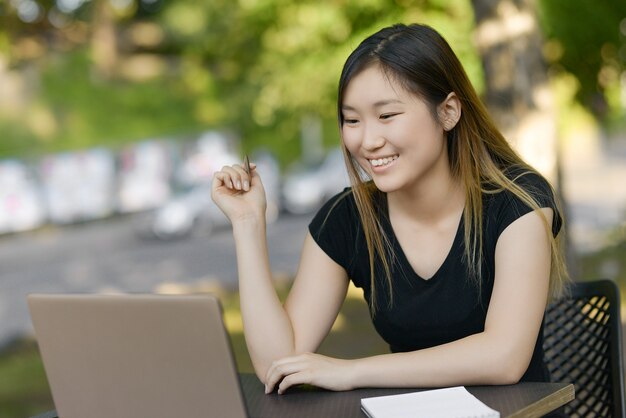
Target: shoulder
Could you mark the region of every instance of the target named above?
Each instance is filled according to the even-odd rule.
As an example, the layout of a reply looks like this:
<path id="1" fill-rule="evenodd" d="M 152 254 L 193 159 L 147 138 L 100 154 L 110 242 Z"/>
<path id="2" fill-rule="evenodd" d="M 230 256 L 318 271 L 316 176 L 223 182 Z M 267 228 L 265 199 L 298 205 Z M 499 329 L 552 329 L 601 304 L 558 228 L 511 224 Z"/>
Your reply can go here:
<path id="1" fill-rule="evenodd" d="M 540 207 L 550 207 L 554 205 L 556 199 L 554 190 L 548 181 L 541 175 L 538 172 L 530 170 L 518 170 L 520 171 L 508 173 L 508 175 L 512 182 L 530 194 Z M 508 194 L 512 194 L 510 190 Z"/>
<path id="2" fill-rule="evenodd" d="M 487 183 L 483 189 L 489 203 L 512 204 L 522 204 L 526 206 L 530 206 L 521 195 L 520 191 L 525 193 L 540 207 L 556 207 L 556 196 L 554 190 L 548 181 L 539 173 L 531 169 L 516 167 L 507 170 L 503 172 L 510 183 L 506 187 Z"/>
<path id="3" fill-rule="evenodd" d="M 353 219 L 358 213 L 356 206 L 356 202 L 352 190 L 349 186 L 329 199 L 318 211 L 312 220 L 309 225 L 309 229 L 314 238 L 317 238 L 327 224 L 334 227 L 344 223 L 349 219 Z"/>
<path id="4" fill-rule="evenodd" d="M 354 247 L 359 231 L 361 230 L 359 217 L 355 199 L 351 188 L 347 188 L 329 199 L 320 209 L 309 224 L 309 232 L 312 238 L 323 251 L 336 262 L 347 270 L 352 259 L 350 249 Z"/>
<path id="5" fill-rule="evenodd" d="M 499 233 L 512 222 L 524 215 L 538 208 L 551 208 L 554 214 L 552 225 L 552 232 L 555 237 L 561 229 L 562 219 L 558 203 L 558 199 L 553 188 L 547 180 L 537 172 L 531 169 L 517 167 L 507 170 L 504 174 L 513 184 L 506 188 L 487 187 L 485 213 L 486 217 L 495 218 Z"/>

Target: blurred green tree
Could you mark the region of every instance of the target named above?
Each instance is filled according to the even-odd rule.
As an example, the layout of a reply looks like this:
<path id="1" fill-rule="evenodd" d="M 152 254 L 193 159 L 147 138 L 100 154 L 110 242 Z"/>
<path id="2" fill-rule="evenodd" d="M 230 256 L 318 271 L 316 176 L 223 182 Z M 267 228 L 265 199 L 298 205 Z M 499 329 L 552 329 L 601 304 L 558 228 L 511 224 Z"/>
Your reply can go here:
<path id="1" fill-rule="evenodd" d="M 325 144 L 338 143 L 336 120 L 336 87 L 341 67 L 350 50 L 365 36 L 388 24 L 400 21 L 422 21 L 435 26 L 447 36 L 458 51 L 476 82 L 481 79 L 480 66 L 468 35 L 472 30 L 471 9 L 466 0 L 442 1 L 400 1 L 378 0 L 361 1 L 345 0 L 325 1 L 250 0 L 237 3 L 216 0 L 200 7 L 194 0 L 183 0 L 165 6 L 158 19 L 171 39 L 183 48 L 183 80 L 198 89 L 197 114 L 207 122 L 234 127 L 240 132 L 246 147 L 266 146 L 279 153 L 283 162 L 297 158 L 303 150 L 301 138 L 311 121 L 320 128 L 320 141 Z"/>
<path id="2" fill-rule="evenodd" d="M 624 117 L 623 105 L 619 103 L 619 90 L 625 88 L 623 79 L 626 68 L 626 0 L 587 1 L 583 0 L 538 0 L 538 9 L 541 25 L 548 41 L 544 48 L 544 54 L 557 72 L 565 71 L 575 75 L 578 81 L 577 98 L 597 116 L 603 119 L 612 115 Z"/>
<path id="3" fill-rule="evenodd" d="M 337 143 L 335 100 L 337 79 L 344 59 L 363 37 L 390 23 L 418 21 L 432 25 L 442 32 L 459 55 L 479 91 L 483 90 L 482 68 L 471 35 L 474 27 L 472 5 L 469 0 L 332 0 L 321 2 L 310 0 L 255 0 L 198 2 L 194 0 L 7 0 L 0 3 L 0 84 L 18 74 L 23 89 L 12 96 L 0 90 L 0 128 L 8 137 L 0 145 L 0 155 L 20 154 L 118 143 L 152 136 L 175 135 L 213 128 L 228 128 L 240 134 L 244 147 L 249 149 L 262 145 L 278 153 L 283 163 L 296 158 L 303 152 L 302 137 L 315 136 L 325 145 Z M 576 21 L 549 11 L 558 0 L 540 1 L 544 28 L 555 28 L 547 34 L 565 46 L 561 58 L 565 67 L 571 33 L 559 27 Z M 566 68 L 577 75 L 575 58 Z M 498 0 L 492 4 L 516 4 L 517 0 Z M 607 47 L 604 55 L 611 56 L 613 49 Z M 569 0 L 572 5 L 586 0 Z M 605 32 L 599 32 L 598 39 L 607 36 Z M 617 4 L 618 0 L 602 2 Z"/>
<path id="4" fill-rule="evenodd" d="M 284 163 L 297 158 L 302 151 L 301 137 L 316 133 L 319 142 L 327 145 L 338 142 L 335 109 L 336 86 L 341 66 L 350 50 L 366 35 L 385 25 L 399 21 L 422 21 L 437 27 L 454 45 L 476 83 L 482 81 L 480 66 L 468 35 L 472 31 L 471 9 L 467 0 L 442 1 L 438 0 L 336 0 L 328 2 L 281 0 L 210 1 L 179 0 L 170 2 L 159 0 L 92 1 L 74 0 L 12 0 L 0 17 L 11 25 L 2 26 L 0 40 L 7 39 L 5 52 L 14 68 L 23 68 L 35 62 L 41 77 L 41 89 L 35 100 L 40 104 L 38 122 L 12 124 L 13 137 L 19 134 L 21 145 L 47 150 L 115 143 L 150 135 L 189 132 L 210 128 L 229 128 L 239 133 L 246 149 L 262 145 L 275 151 Z M 39 61 L 24 55 L 19 45 L 27 41 L 39 45 Z M 24 20 L 24 2 L 37 5 L 34 17 Z M 0 152 L 15 150 L 15 142 Z"/>

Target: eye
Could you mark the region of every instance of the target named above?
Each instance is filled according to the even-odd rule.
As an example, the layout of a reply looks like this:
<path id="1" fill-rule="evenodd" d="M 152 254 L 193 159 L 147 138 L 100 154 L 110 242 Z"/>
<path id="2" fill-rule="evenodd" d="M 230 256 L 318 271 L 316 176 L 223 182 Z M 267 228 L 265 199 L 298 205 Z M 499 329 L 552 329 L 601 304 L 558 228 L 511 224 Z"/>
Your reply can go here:
<path id="1" fill-rule="evenodd" d="M 381 120 L 387 120 L 397 115 L 402 114 L 398 112 L 399 113 L 388 113 L 380 115 L 379 118 Z"/>
<path id="2" fill-rule="evenodd" d="M 347 125 L 354 125 L 358 123 L 359 122 L 358 119 L 348 118 L 344 118 L 343 123 Z"/>

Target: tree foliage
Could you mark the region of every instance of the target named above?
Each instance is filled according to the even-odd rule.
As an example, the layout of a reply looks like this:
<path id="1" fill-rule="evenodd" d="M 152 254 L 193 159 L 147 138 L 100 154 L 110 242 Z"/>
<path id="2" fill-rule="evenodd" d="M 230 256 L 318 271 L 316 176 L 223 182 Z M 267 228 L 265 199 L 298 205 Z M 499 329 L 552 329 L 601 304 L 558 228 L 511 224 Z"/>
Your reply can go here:
<path id="1" fill-rule="evenodd" d="M 203 2 L 186 0 L 0 0 L 0 83 L 20 73 L 26 102 L 11 111 L 14 100 L 0 98 L 0 128 L 8 138 L 0 142 L 0 155 L 35 153 L 137 140 L 153 136 L 178 135 L 206 129 L 231 129 L 239 134 L 246 149 L 262 145 L 278 153 L 283 163 L 300 155 L 302 121 L 314 118 L 321 122 L 324 143 L 337 143 L 336 108 L 336 86 L 343 61 L 363 37 L 393 22 L 422 22 L 437 28 L 455 49 L 479 91 L 483 89 L 481 65 L 472 41 L 473 17 L 470 0 L 299 0 L 214 0 Z M 569 55 L 580 46 L 580 52 L 591 58 L 593 48 L 614 43 L 618 10 L 609 5 L 622 0 L 593 1 L 598 23 L 580 15 L 587 0 L 542 0 L 542 19 L 550 40 L 564 52 L 555 60 L 581 80 L 580 97 L 584 100 L 599 89 L 592 81 L 611 59 L 615 60 L 615 47 L 602 47 L 602 60 L 591 59 L 583 71 L 578 67 L 587 61 Z M 596 35 L 584 45 L 572 28 L 582 23 Z M 98 33 L 115 32 L 115 51 Z"/>
<path id="2" fill-rule="evenodd" d="M 605 116 L 610 112 L 607 94 L 611 89 L 620 89 L 620 78 L 626 69 L 626 2 L 622 0 L 587 1 L 583 0 L 539 0 L 538 9 L 541 23 L 548 42 L 545 48 L 546 56 L 558 71 L 566 71 L 576 76 L 579 85 L 577 98 L 597 115 Z"/>
<path id="3" fill-rule="evenodd" d="M 0 54 L 7 56 L 13 71 L 36 66 L 41 86 L 35 99 L 52 128 L 42 134 L 24 129 L 13 129 L 25 147 L 51 150 L 111 143 L 155 135 L 224 127 L 238 132 L 246 149 L 262 145 L 276 151 L 284 162 L 299 156 L 302 120 L 312 117 L 321 121 L 324 142 L 337 143 L 336 108 L 336 88 L 341 67 L 348 54 L 364 36 L 390 23 L 418 21 L 433 25 L 446 36 L 464 61 L 476 84 L 481 80 L 480 64 L 471 43 L 471 8 L 466 0 L 360 0 L 304 1 L 282 0 L 213 0 L 209 2 L 146 0 L 111 1 L 115 12 L 108 23 L 116 29 L 120 61 L 115 68 L 122 69 L 133 56 L 155 56 L 164 70 L 146 81 L 128 80 L 120 70 L 107 77 L 94 70 L 94 29 L 98 4 L 106 0 L 11 0 L 10 6 L 3 7 L 1 17 Z M 140 24 L 161 34 L 158 42 L 147 45 L 134 42 L 131 35 Z M 39 17 L 30 22 L 21 21 L 16 6 L 21 1 L 38 2 Z M 38 57 L 25 57 L 18 46 L 27 40 L 43 51 Z M 12 125 L 0 116 L 0 126 L 26 126 L 19 119 Z M 0 152 L 15 152 L 15 142 L 8 143 Z"/>

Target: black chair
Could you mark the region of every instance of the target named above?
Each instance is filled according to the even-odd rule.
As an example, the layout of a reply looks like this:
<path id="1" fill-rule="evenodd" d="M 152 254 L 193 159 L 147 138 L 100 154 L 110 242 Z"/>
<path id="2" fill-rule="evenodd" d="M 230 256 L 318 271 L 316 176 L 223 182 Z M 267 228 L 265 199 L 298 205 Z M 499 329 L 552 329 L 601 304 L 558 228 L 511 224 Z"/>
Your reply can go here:
<path id="1" fill-rule="evenodd" d="M 572 285 L 570 295 L 549 305 L 546 311 L 544 326 L 544 345 L 545 359 L 553 381 L 558 382 L 572 382 L 575 387 L 575 399 L 565 406 L 565 414 L 570 417 L 617 417 L 624 418 L 626 413 L 624 394 L 624 371 L 623 364 L 619 288 L 611 280 L 598 280 L 587 282 L 577 282 Z"/>

